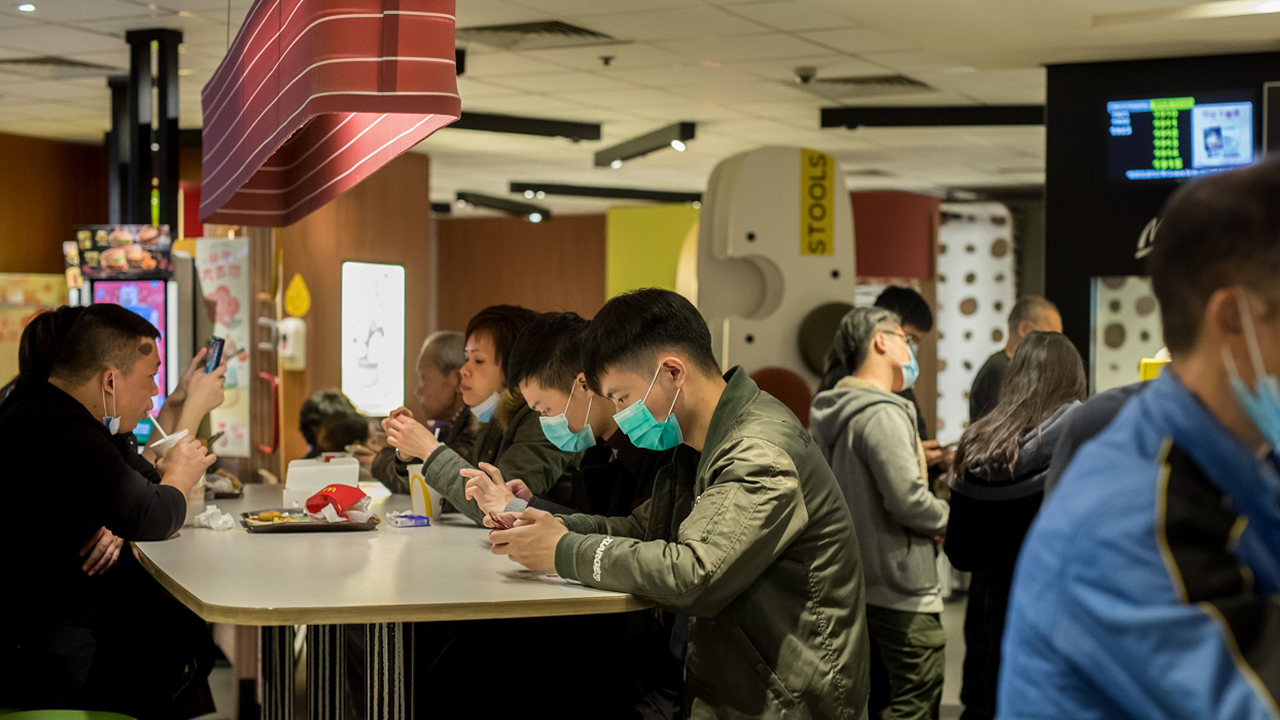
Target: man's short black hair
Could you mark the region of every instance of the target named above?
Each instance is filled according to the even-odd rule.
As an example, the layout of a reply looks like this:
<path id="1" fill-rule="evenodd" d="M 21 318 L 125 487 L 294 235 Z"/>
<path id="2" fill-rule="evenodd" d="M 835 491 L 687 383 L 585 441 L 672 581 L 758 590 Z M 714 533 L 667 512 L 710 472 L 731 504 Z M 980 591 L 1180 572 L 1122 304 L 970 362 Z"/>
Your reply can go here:
<path id="1" fill-rule="evenodd" d="M 929 305 L 923 296 L 912 288 L 901 286 L 887 286 L 874 301 L 874 306 L 891 311 L 899 317 L 903 325 L 910 325 L 926 333 L 932 331 L 934 324 L 934 315 Z"/>
<path id="2" fill-rule="evenodd" d="M 1267 299 L 1270 311 L 1275 312 L 1280 294 L 1280 170 L 1280 158 L 1271 158 L 1249 168 L 1207 176 L 1183 186 L 1165 203 L 1148 267 L 1161 310 L 1165 343 L 1171 352 L 1185 352 L 1195 345 L 1209 298 L 1219 289 L 1239 285 L 1250 289 Z"/>
<path id="3" fill-rule="evenodd" d="M 69 336 L 71 329 L 86 309 L 82 306 L 64 306 L 41 313 L 32 319 L 22 332 L 19 349 L 19 375 L 35 379 L 46 380 L 50 377 L 54 363 L 58 360 Z"/>
<path id="4" fill-rule="evenodd" d="M 582 365 L 589 386 L 597 393 L 603 394 L 600 384 L 600 376 L 611 367 L 628 367 L 642 373 L 652 357 L 663 350 L 675 350 L 683 353 L 692 364 L 708 374 L 720 375 L 719 365 L 713 353 L 711 335 L 706 321 L 690 301 L 677 293 L 665 289 L 647 288 L 624 293 L 609 300 L 591 322 L 583 338 Z"/>
<path id="5" fill-rule="evenodd" d="M 368 418 L 356 411 L 343 409 L 328 415 L 320 425 L 317 435 L 317 450 L 324 452 L 342 452 L 348 445 L 366 443 L 372 435 Z"/>
<path id="6" fill-rule="evenodd" d="M 335 388 L 328 388 L 317 391 L 307 398 L 301 406 L 300 413 L 299 428 L 307 443 L 314 449 L 317 443 L 317 432 L 322 423 L 331 415 L 344 411 L 357 412 L 353 402 L 339 390 Z"/>
<path id="7" fill-rule="evenodd" d="M 157 340 L 161 334 L 152 324 L 138 315 L 118 305 L 105 303 L 91 305 L 83 310 L 71 326 L 60 353 L 50 368 L 50 376 L 65 379 L 75 386 L 84 382 L 113 366 L 126 375 L 130 373 L 139 359 L 158 350 L 147 344 L 146 340 Z"/>
<path id="8" fill-rule="evenodd" d="M 539 315 L 535 312 L 525 307 L 510 305 L 494 305 L 482 310 L 469 320 L 464 336 L 469 340 L 477 333 L 486 335 L 494 345 L 495 355 L 494 362 L 505 371 L 506 362 L 517 339 L 526 326 Z"/>
<path id="9" fill-rule="evenodd" d="M 589 323 L 574 312 L 552 312 L 543 314 L 527 325 L 519 337 L 504 368 L 508 387 L 518 391 L 521 382 L 533 382 L 544 388 L 569 392 L 572 384 L 582 370 L 581 354 L 582 340 Z"/>

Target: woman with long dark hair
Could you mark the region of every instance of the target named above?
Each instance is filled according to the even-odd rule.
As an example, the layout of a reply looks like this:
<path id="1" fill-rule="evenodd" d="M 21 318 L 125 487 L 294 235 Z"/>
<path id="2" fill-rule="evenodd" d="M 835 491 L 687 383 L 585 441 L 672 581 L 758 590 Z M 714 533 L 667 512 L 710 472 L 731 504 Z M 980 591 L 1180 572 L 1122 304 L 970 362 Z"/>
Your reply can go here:
<path id="1" fill-rule="evenodd" d="M 1067 419 L 1088 393 L 1081 355 L 1063 334 L 1036 331 L 1020 342 L 1000 388 L 997 406 L 965 431 L 957 448 L 949 483 L 952 489 L 950 519 L 944 549 L 955 568 L 972 572 L 965 628 L 966 652 L 961 699 L 965 706 L 962 720 L 994 719 L 1001 641 L 1015 562 L 1024 538 L 1040 506 L 1053 450 Z"/>

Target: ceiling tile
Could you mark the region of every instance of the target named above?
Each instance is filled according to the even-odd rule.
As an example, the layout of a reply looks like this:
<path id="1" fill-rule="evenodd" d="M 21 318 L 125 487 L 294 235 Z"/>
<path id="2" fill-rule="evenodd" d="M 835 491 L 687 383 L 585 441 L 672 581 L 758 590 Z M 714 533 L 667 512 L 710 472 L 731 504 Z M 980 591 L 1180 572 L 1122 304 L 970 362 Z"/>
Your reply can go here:
<path id="1" fill-rule="evenodd" d="M 462 28 L 527 22 L 550 19 L 545 12 L 504 0 L 462 0 L 456 3 L 456 27 Z"/>
<path id="2" fill-rule="evenodd" d="M 944 72 L 950 70 L 963 70 L 969 67 L 958 61 L 932 53 L 907 51 L 905 52 L 871 53 L 865 53 L 861 56 L 866 60 L 905 73 L 917 73 Z"/>
<path id="3" fill-rule="evenodd" d="M 712 85 L 706 86 L 680 86 L 671 89 L 672 94 L 696 100 L 706 100 L 731 104 L 738 102 L 772 102 L 809 101 L 809 95 L 793 84 L 784 82 L 755 81 L 745 83 Z"/>
<path id="4" fill-rule="evenodd" d="M 538 10 L 553 18 L 562 19 L 578 16 L 587 16 L 608 14 L 611 6 L 599 0 L 514 0 L 517 4 Z M 677 8 L 700 5 L 699 0 L 645 0 L 644 7 L 649 10 L 653 10 Z"/>
<path id="5" fill-rule="evenodd" d="M 686 57 L 646 43 L 630 43 L 604 46 L 530 51 L 527 56 L 541 61 L 554 63 L 567 68 L 587 71 L 592 70 L 620 70 L 669 66 L 688 61 Z M 603 61 L 604 56 L 610 59 L 607 65 Z"/>
<path id="6" fill-rule="evenodd" d="M 754 34 L 767 29 L 759 24 L 716 8 L 703 6 L 683 9 L 648 11 L 594 17 L 584 21 L 585 25 L 591 29 L 609 34 L 620 39 L 628 39 L 652 41 Z"/>
<path id="7" fill-rule="evenodd" d="M 679 97 L 667 92 L 655 89 L 639 88 L 633 90 L 592 93 L 565 93 L 561 95 L 566 99 L 590 105 L 608 108 L 631 108 L 662 104 L 671 104 L 679 101 Z"/>
<path id="8" fill-rule="evenodd" d="M 786 31 L 815 30 L 826 30 L 850 26 L 854 23 L 846 18 L 801 0 L 788 0 L 783 2 L 769 2 L 734 5 L 729 8 L 730 12 L 776 29 Z"/>
<path id="9" fill-rule="evenodd" d="M 31 13 L 19 13 L 14 9 L 18 3 L 6 3 L 4 14 L 17 15 L 38 22 L 52 22 L 59 23 L 80 22 L 108 18 L 118 18 L 145 15 L 148 11 L 145 3 L 133 3 L 120 0 L 34 0 L 37 10 Z"/>
<path id="10" fill-rule="evenodd" d="M 563 73 L 565 69 L 563 66 L 553 63 L 527 53 L 503 52 L 468 56 L 466 74 L 482 79 L 495 80 L 514 75 L 521 75 Z"/>
<path id="11" fill-rule="evenodd" d="M 623 91 L 635 88 L 635 84 L 612 78 L 602 73 L 574 72 L 542 74 L 528 76 L 507 81 L 496 79 L 489 81 L 496 86 L 505 86 L 522 92 L 555 94 L 569 92 Z"/>
<path id="12" fill-rule="evenodd" d="M 858 55 L 874 52 L 889 52 L 915 49 L 913 45 L 875 30 L 864 28 L 847 28 L 843 29 L 799 33 L 800 36 L 839 52 Z"/>
<path id="13" fill-rule="evenodd" d="M 87 53 L 109 51 L 120 48 L 124 44 L 123 39 L 106 35 L 81 31 L 76 29 L 45 25 L 35 25 L 31 27 L 0 29 L 0 47 L 24 50 L 33 55 L 44 55 L 72 49 Z"/>
<path id="14" fill-rule="evenodd" d="M 607 70 L 606 75 L 637 84 L 653 87 L 665 88 L 683 86 L 750 82 L 754 80 L 752 76 L 743 74 L 736 66 L 730 66 L 718 63 L 704 63 L 690 62 L 688 58 L 682 58 L 683 64 L 648 68 Z"/>
<path id="15" fill-rule="evenodd" d="M 779 33 L 698 40 L 686 40 L 657 43 L 659 47 L 700 59 L 712 61 L 725 62 L 805 56 L 814 54 L 822 49 L 813 44 L 792 36 Z"/>
<path id="16" fill-rule="evenodd" d="M 777 81 L 794 80 L 797 67 L 810 67 L 817 71 L 817 78 L 855 77 L 881 75 L 886 74 L 889 70 L 884 66 L 838 53 L 830 52 L 799 57 L 770 60 L 737 62 L 725 65 L 727 67 Z"/>

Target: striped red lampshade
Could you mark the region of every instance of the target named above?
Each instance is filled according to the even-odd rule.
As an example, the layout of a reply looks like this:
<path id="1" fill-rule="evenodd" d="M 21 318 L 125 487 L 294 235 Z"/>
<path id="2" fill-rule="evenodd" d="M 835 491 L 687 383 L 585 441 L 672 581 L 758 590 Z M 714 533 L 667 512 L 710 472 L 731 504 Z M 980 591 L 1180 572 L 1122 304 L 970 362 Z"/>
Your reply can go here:
<path id="1" fill-rule="evenodd" d="M 461 104 L 457 90 L 454 45 L 454 0 L 256 0 L 227 55 L 202 92 L 203 158 L 200 217 L 206 223 L 270 226 L 290 225 L 363 180 L 377 169 L 460 116 Z"/>

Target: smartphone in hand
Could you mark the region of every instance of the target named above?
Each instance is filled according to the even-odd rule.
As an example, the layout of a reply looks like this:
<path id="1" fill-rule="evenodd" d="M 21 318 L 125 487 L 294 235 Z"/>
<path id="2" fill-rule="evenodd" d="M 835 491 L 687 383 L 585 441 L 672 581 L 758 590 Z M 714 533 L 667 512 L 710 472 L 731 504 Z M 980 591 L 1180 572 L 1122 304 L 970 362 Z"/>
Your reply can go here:
<path id="1" fill-rule="evenodd" d="M 495 513 L 489 513 L 489 517 L 493 522 L 498 530 L 509 530 L 512 528 L 503 523 Z"/>
<path id="2" fill-rule="evenodd" d="M 221 363 L 225 344 L 225 339 L 216 336 L 212 336 L 209 341 L 207 347 L 206 360 L 204 372 L 207 374 L 214 372 Z"/>

